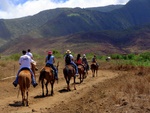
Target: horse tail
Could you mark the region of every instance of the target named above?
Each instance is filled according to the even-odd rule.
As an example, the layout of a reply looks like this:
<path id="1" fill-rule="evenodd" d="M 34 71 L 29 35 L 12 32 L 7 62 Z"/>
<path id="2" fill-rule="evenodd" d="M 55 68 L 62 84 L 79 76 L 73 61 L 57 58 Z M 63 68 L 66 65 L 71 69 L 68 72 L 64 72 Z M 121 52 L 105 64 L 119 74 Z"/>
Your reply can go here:
<path id="1" fill-rule="evenodd" d="M 19 88 L 17 97 L 19 97 L 19 92 L 24 89 L 25 91 L 28 90 L 26 83 L 27 85 L 26 78 L 27 77 L 21 77 L 20 80 L 21 78 L 22 85 L 20 86 L 19 84 Z"/>
<path id="2" fill-rule="evenodd" d="M 68 66 L 65 67 L 63 73 L 64 71 L 64 75 L 68 76 L 69 70 Z"/>
<path id="3" fill-rule="evenodd" d="M 45 70 L 42 70 L 40 73 L 39 80 L 39 84 L 41 81 L 41 79 L 42 81 L 45 76 L 45 72 L 46 74 Z"/>

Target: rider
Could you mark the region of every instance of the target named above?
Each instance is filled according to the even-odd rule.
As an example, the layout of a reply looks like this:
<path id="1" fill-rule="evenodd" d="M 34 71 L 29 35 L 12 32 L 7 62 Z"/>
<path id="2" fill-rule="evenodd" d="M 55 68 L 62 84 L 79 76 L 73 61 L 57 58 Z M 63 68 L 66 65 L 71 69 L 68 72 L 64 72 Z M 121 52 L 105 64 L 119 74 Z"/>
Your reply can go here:
<path id="1" fill-rule="evenodd" d="M 87 61 L 86 55 L 84 54 L 83 53 L 82 62 L 82 63 L 86 65 L 86 70 L 89 70 L 89 65 Z"/>
<path id="2" fill-rule="evenodd" d="M 32 54 L 30 49 L 28 49 L 26 55 L 30 56 L 31 58 L 32 60 L 33 58 L 33 54 Z"/>
<path id="3" fill-rule="evenodd" d="M 28 49 L 26 55 L 30 56 L 30 57 L 32 60 L 32 64 L 35 65 L 35 69 L 38 70 L 37 66 L 36 68 L 36 63 L 33 59 L 33 54 L 32 54 L 30 49 Z"/>
<path id="4" fill-rule="evenodd" d="M 82 65 L 84 69 L 84 72 L 86 72 L 86 69 L 83 63 L 82 64 L 82 59 L 80 54 L 77 55 L 76 64 L 78 65 Z"/>
<path id="5" fill-rule="evenodd" d="M 92 59 L 92 63 L 96 63 L 97 67 L 98 65 L 96 58 L 96 55 L 94 55 L 94 57 Z"/>
<path id="6" fill-rule="evenodd" d="M 27 68 L 27 70 L 28 68 L 31 74 L 32 82 L 32 84 L 35 88 L 38 84 L 37 84 L 34 76 L 35 76 L 32 70 L 31 69 L 31 65 L 32 61 L 30 57 L 27 55 L 26 56 L 26 52 L 24 49 L 22 52 L 23 55 L 21 56 L 19 60 L 20 68 L 16 76 L 16 78 L 14 82 L 13 83 L 14 86 L 16 87 L 18 83 L 18 75 L 22 70 Z"/>
<path id="7" fill-rule="evenodd" d="M 58 80 L 58 74 L 57 70 L 53 64 L 54 62 L 55 64 L 55 58 L 52 54 L 52 51 L 48 51 L 48 55 L 47 55 L 45 60 L 46 66 L 47 66 L 51 67 L 54 71 L 55 75 L 55 79 Z"/>
<path id="8" fill-rule="evenodd" d="M 74 63 L 73 59 L 73 55 L 72 55 L 70 50 L 67 50 L 66 53 L 65 58 L 65 62 L 66 64 L 70 64 L 74 65 L 76 72 L 75 76 L 76 76 L 80 75 L 78 73 L 78 68 L 76 64 Z M 70 61 L 68 63 L 66 59 L 66 58 L 69 56 Z"/>

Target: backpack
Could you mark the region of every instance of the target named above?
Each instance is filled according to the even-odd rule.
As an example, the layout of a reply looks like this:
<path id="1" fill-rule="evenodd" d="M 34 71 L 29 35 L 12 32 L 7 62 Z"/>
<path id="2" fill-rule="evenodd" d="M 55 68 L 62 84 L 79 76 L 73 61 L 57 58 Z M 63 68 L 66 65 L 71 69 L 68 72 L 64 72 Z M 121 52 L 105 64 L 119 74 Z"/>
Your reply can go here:
<path id="1" fill-rule="evenodd" d="M 70 64 L 71 63 L 71 59 L 69 54 L 67 54 L 65 58 L 65 60 L 66 64 Z"/>

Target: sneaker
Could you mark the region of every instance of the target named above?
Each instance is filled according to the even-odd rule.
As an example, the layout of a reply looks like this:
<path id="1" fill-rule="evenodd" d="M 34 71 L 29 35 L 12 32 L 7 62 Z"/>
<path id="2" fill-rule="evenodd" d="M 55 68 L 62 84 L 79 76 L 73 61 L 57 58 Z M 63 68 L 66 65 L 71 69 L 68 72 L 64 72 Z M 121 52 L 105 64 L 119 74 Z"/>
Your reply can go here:
<path id="1" fill-rule="evenodd" d="M 76 76 L 76 77 L 80 75 L 78 73 L 74 75 Z"/>
<path id="2" fill-rule="evenodd" d="M 35 88 L 38 84 L 36 83 L 32 86 Z"/>
<path id="3" fill-rule="evenodd" d="M 14 81 L 13 83 L 14 87 L 17 87 L 17 85 Z"/>

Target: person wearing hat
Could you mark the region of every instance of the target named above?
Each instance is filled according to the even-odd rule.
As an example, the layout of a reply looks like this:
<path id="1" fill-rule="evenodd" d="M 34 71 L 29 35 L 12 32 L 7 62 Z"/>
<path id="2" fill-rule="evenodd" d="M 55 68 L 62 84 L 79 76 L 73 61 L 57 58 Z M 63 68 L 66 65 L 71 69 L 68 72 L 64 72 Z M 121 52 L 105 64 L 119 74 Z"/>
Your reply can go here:
<path id="1" fill-rule="evenodd" d="M 24 50 L 23 49 L 22 54 L 23 54 L 20 58 L 19 60 L 20 68 L 17 74 L 15 81 L 13 83 L 14 86 L 16 87 L 18 83 L 18 75 L 21 71 L 22 70 L 28 68 L 31 73 L 32 77 L 31 75 L 32 80 L 32 84 L 35 88 L 38 84 L 36 82 L 34 73 L 33 72 L 31 69 L 31 65 L 32 61 L 30 57 L 27 55 L 26 56 L 26 51 Z"/>
<path id="2" fill-rule="evenodd" d="M 45 60 L 46 66 L 47 66 L 51 67 L 54 71 L 55 75 L 55 79 L 58 80 L 58 72 L 54 65 L 53 65 L 55 62 L 55 57 L 51 54 L 53 54 L 52 51 L 48 51 L 48 55 L 47 55 Z"/>
<path id="3" fill-rule="evenodd" d="M 70 50 L 67 50 L 66 53 L 65 57 L 65 61 L 66 65 L 69 64 L 75 65 L 74 66 L 76 71 L 76 76 L 80 75 L 78 73 L 78 68 L 76 64 L 75 64 L 73 59 L 73 55 L 72 55 Z M 69 61 L 68 59 L 69 57 Z"/>
<path id="4" fill-rule="evenodd" d="M 89 67 L 86 56 L 87 55 L 83 54 L 82 61 L 83 64 L 85 64 L 86 70 L 87 72 L 89 69 Z"/>

